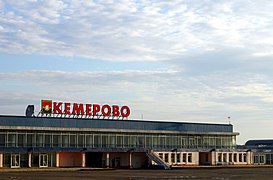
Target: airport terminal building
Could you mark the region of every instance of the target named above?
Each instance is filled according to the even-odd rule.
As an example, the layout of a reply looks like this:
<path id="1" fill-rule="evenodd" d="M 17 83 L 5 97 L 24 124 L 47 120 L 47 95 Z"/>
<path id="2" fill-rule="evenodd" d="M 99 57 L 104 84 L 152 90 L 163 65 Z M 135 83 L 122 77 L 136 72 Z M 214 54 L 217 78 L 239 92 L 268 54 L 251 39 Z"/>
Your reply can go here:
<path id="1" fill-rule="evenodd" d="M 127 120 L 131 110 L 126 107 L 117 108 L 106 105 L 99 108 L 92 106 L 93 111 L 99 111 L 103 116 L 87 116 L 86 112 L 90 108 L 82 109 L 80 105 L 76 106 L 68 105 L 72 113 L 75 107 L 77 107 L 74 113 L 67 117 L 67 113 L 56 115 L 58 110 L 50 110 L 56 114 L 54 115 L 43 113 L 39 116 L 30 115 L 26 112 L 26 116 L 14 116 L 0 115 L 0 167 L 16 168 L 21 167 L 99 167 L 126 168 L 143 168 L 155 165 L 160 165 L 167 169 L 172 166 L 207 165 L 221 165 L 252 164 L 251 160 L 252 152 L 242 149 L 240 150 L 236 149 L 236 136 L 240 134 L 233 131 L 233 126 L 230 124 L 218 124 L 198 123 L 150 121 L 138 120 Z M 65 112 L 66 105 L 64 106 L 54 102 L 53 106 L 63 110 L 59 112 Z M 103 115 L 116 114 L 115 118 L 110 118 Z"/>

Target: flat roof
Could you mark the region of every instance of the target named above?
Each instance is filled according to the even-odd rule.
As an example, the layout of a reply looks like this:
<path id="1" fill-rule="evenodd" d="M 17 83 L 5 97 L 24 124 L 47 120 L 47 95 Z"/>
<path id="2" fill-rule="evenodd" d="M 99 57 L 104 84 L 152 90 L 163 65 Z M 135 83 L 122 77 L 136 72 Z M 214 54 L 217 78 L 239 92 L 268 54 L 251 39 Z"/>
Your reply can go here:
<path id="1" fill-rule="evenodd" d="M 121 120 L 101 119 L 79 118 L 74 118 L 52 117 L 34 117 L 18 116 L 0 115 L 0 127 L 32 127 L 37 129 L 44 128 L 70 128 L 74 129 L 77 128 L 98 129 L 103 129 L 105 130 L 110 129 L 115 130 L 144 131 L 146 132 L 151 131 L 165 131 L 180 132 L 184 132 L 211 133 L 226 133 L 228 134 L 233 133 L 233 125 L 229 124 L 220 124 L 200 123 L 178 122 L 157 121 L 137 120 Z"/>

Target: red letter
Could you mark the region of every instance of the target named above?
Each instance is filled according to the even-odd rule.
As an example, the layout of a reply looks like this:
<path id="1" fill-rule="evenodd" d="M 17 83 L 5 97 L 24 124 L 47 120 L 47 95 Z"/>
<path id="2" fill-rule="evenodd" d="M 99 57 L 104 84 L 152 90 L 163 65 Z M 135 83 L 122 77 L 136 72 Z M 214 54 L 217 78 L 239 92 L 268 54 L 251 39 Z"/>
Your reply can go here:
<path id="1" fill-rule="evenodd" d="M 58 102 L 54 102 L 54 114 L 62 114 L 62 112 L 60 108 L 61 107 L 63 103 L 62 102 L 56 103 Z"/>
<path id="2" fill-rule="evenodd" d="M 102 110 L 102 115 L 105 116 L 110 116 L 111 112 L 111 107 L 108 105 L 103 105 L 102 108 L 101 112 Z M 105 109 L 107 109 L 106 113 L 105 110 Z"/>
<path id="3" fill-rule="evenodd" d="M 122 106 L 121 111 L 121 116 L 124 117 L 128 117 L 130 114 L 130 108 L 127 106 Z"/>
<path id="4" fill-rule="evenodd" d="M 100 106 L 97 104 L 93 104 L 93 116 L 97 116 L 97 114 L 100 110 Z"/>
<path id="5" fill-rule="evenodd" d="M 64 114 L 65 114 L 69 115 L 70 113 L 70 103 L 65 103 L 64 106 Z"/>
<path id="6" fill-rule="evenodd" d="M 119 116 L 120 114 L 119 110 L 119 106 L 115 105 L 113 105 L 112 108 L 112 115 L 115 116 Z"/>
<path id="7" fill-rule="evenodd" d="M 83 104 L 79 104 L 75 103 L 73 105 L 73 110 L 72 114 L 81 115 L 79 114 L 84 115 L 84 113 Z"/>
<path id="8" fill-rule="evenodd" d="M 86 104 L 86 114 L 87 116 L 91 116 L 91 106 L 93 105 L 89 104 Z"/>

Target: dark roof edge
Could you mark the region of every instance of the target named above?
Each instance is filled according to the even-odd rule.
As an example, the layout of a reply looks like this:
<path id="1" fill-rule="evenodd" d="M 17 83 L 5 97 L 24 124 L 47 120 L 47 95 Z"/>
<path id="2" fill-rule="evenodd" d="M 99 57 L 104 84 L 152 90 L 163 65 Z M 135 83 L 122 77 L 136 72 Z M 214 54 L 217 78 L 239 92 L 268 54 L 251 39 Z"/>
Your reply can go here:
<path id="1" fill-rule="evenodd" d="M 187 122 L 181 121 L 183 122 L 178 121 L 158 120 L 149 120 L 131 119 L 126 119 L 122 120 L 118 119 L 102 119 L 94 118 L 94 120 L 98 120 L 111 121 L 125 121 L 142 122 L 149 122 L 166 123 L 171 123 L 186 124 L 190 124 L 207 125 L 214 125 L 229 126 L 233 126 L 232 124 L 228 124 L 214 123 L 207 123 L 191 122 Z M 41 118 L 58 119 L 78 119 L 89 120 L 93 120 L 92 118 L 74 118 L 56 117 L 38 117 L 36 116 L 32 118 Z M 0 117 L 8 117 L 25 118 L 29 118 L 29 117 L 17 115 L 0 115 Z"/>

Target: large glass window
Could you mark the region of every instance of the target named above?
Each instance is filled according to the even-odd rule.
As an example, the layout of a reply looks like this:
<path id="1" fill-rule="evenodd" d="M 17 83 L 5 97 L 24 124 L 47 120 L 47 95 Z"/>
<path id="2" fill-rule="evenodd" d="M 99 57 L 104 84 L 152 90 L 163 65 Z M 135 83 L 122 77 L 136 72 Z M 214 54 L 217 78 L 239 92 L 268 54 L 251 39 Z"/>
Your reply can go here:
<path id="1" fill-rule="evenodd" d="M 227 147 L 231 146 L 233 143 L 234 137 L 230 136 L 222 136 L 208 135 L 204 136 L 200 135 L 196 136 L 192 135 L 186 136 L 188 135 L 166 134 L 159 134 L 127 133 L 117 133 L 105 132 L 101 133 L 97 132 L 78 132 L 38 131 L 21 131 L 16 132 L 5 132 L 0 134 L 0 147 L 68 147 L 76 147 L 80 148 L 85 147 L 93 148 L 94 147 L 131 148 L 168 148 L 172 149 L 177 148 L 181 149 L 194 148 L 220 148 L 224 146 Z"/>

